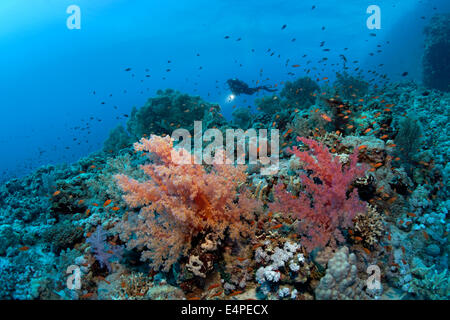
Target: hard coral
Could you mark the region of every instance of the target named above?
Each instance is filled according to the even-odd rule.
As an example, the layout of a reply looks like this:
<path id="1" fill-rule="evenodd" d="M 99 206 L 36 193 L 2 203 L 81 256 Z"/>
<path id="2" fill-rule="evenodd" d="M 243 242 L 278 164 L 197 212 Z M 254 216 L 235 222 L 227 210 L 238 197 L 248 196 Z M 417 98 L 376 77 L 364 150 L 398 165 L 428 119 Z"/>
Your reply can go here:
<path id="1" fill-rule="evenodd" d="M 315 81 L 308 77 L 302 77 L 304 78 L 299 78 L 293 82 L 287 81 L 284 87 L 280 94 L 282 98 L 286 98 L 290 104 L 296 107 L 308 107 L 313 104 L 314 104 L 315 100 L 314 92 L 321 90 L 319 86 Z"/>
<path id="2" fill-rule="evenodd" d="M 335 299 L 344 300 L 353 299 L 358 300 L 367 299 L 368 297 L 364 291 L 364 282 L 357 276 L 356 257 L 354 253 L 349 253 L 348 247 L 343 247 L 329 260 L 326 275 L 321 280 L 319 286 L 315 289 L 316 299 L 321 300 L 337 300 Z"/>
<path id="3" fill-rule="evenodd" d="M 365 168 L 357 165 L 358 155 L 356 151 L 350 156 L 348 164 L 342 165 L 338 157 L 333 157 L 326 147 L 316 141 L 304 138 L 297 138 L 309 147 L 310 151 L 301 152 L 295 147 L 291 150 L 300 160 L 304 165 L 304 170 L 312 172 L 309 176 L 305 174 L 300 175 L 306 192 L 301 192 L 298 198 L 286 191 L 280 184 L 276 186 L 275 194 L 277 199 L 271 206 L 271 210 L 294 214 L 299 220 L 299 231 L 302 236 L 302 244 L 310 251 L 317 247 L 323 247 L 329 243 L 333 245 L 336 241 L 343 242 L 344 238 L 340 229 L 351 227 L 353 218 L 359 213 L 366 211 L 366 206 L 361 202 L 355 189 L 348 194 L 350 186 L 356 178 L 365 174 Z"/>
<path id="4" fill-rule="evenodd" d="M 372 246 L 376 244 L 383 234 L 384 229 L 383 220 L 381 216 L 374 207 L 369 205 L 367 214 L 360 214 L 356 216 L 355 221 L 355 230 L 357 234 L 361 236 L 363 244 L 367 246 Z"/>
<path id="5" fill-rule="evenodd" d="M 202 100 L 199 96 L 191 96 L 172 89 L 167 89 L 164 91 L 158 89 L 157 96 L 149 99 L 144 106 L 138 109 L 133 107 L 129 120 L 127 122 L 127 131 L 136 139 L 153 134 L 163 135 L 164 134 L 171 134 L 171 132 L 180 127 L 193 132 L 194 121 L 203 120 L 205 127 L 219 126 L 224 124 L 224 120 L 219 113 L 220 107 Z"/>
<path id="6" fill-rule="evenodd" d="M 173 142 L 170 137 L 163 137 L 152 135 L 150 139 L 142 139 L 140 143 L 135 143 L 135 150 L 149 152 L 156 158 L 153 163 L 142 166 L 143 171 L 152 179 L 142 182 L 132 179 L 124 175 L 116 176 L 119 185 L 126 194 L 123 199 L 133 208 L 142 208 L 138 214 L 128 214 L 128 220 L 121 225 L 121 238 L 128 242 L 128 248 L 143 247 L 147 249 L 143 254 L 142 259 L 151 259 L 151 266 L 157 269 L 162 267 L 167 271 L 178 259 L 181 255 L 186 255 L 191 247 L 191 241 L 201 234 L 205 236 L 211 232 L 223 239 L 226 232 L 232 240 L 238 240 L 242 233 L 248 233 L 251 229 L 249 222 L 254 220 L 253 214 L 260 205 L 258 201 L 250 198 L 245 194 L 237 194 L 238 187 L 246 181 L 245 166 L 222 165 L 215 163 L 208 172 L 202 165 L 192 163 L 186 164 L 179 164 L 172 160 Z M 180 149 L 182 154 L 193 160 L 192 156 L 184 149 Z"/>

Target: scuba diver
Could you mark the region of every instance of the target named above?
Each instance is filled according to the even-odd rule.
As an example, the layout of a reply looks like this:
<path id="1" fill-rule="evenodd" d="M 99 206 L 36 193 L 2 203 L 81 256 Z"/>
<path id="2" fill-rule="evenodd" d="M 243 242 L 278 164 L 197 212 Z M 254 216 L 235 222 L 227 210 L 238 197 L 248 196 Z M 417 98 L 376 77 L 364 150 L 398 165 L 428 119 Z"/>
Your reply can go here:
<path id="1" fill-rule="evenodd" d="M 259 86 L 254 88 L 250 88 L 246 83 L 238 79 L 230 79 L 226 81 L 231 90 L 234 95 L 238 96 L 242 94 L 252 95 L 260 90 L 264 90 L 270 92 L 274 92 L 278 90 L 276 89 L 270 89 L 269 87 L 265 86 Z"/>

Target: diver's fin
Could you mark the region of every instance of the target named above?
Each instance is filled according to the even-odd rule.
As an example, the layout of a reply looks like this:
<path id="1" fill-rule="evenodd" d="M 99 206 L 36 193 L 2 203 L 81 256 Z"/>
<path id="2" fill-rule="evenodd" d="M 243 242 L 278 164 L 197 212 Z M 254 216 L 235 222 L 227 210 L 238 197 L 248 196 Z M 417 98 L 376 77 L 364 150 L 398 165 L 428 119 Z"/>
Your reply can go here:
<path id="1" fill-rule="evenodd" d="M 258 87 L 258 89 L 262 89 L 269 92 L 276 92 L 277 90 L 278 89 L 273 89 L 269 88 L 266 86 L 260 86 L 262 87 Z"/>

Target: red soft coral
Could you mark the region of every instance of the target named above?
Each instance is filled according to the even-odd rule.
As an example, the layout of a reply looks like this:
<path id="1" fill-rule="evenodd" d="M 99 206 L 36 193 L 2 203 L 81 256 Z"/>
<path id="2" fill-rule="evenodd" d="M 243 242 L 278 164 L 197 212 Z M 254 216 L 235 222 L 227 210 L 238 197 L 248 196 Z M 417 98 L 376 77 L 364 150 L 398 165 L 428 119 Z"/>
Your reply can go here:
<path id="1" fill-rule="evenodd" d="M 214 232 L 219 238 L 223 238 L 227 230 L 231 239 L 236 240 L 243 234 L 250 232 L 250 223 L 254 218 L 252 214 L 262 206 L 257 200 L 251 199 L 244 193 L 238 195 L 237 190 L 239 186 L 245 183 L 246 179 L 245 167 L 228 165 L 214 164 L 210 170 L 206 171 L 204 166 L 197 164 L 193 164 L 193 158 L 186 150 L 182 149 L 176 153 L 170 136 L 165 138 L 153 135 L 148 139 L 144 139 L 134 145 L 137 151 L 149 152 L 155 161 L 150 164 L 142 166 L 143 171 L 152 179 L 141 182 L 122 175 L 116 176 L 119 185 L 125 193 L 124 199 L 132 208 L 141 208 L 139 214 L 128 214 L 128 220 L 120 224 L 121 238 L 127 242 L 128 248 L 139 248 L 146 249 L 141 258 L 151 260 L 151 266 L 158 270 L 162 266 L 166 271 L 182 255 L 186 255 L 190 248 L 192 239 L 201 233 Z M 188 160 L 189 164 L 180 164 L 171 158 L 176 155 Z M 220 151 L 217 156 L 223 155 Z"/>
<path id="2" fill-rule="evenodd" d="M 309 147 L 309 151 L 301 152 L 295 147 L 291 150 L 302 162 L 305 170 L 312 173 L 300 175 L 306 192 L 300 193 L 299 197 L 295 197 L 284 189 L 280 184 L 275 187 L 276 200 L 271 206 L 271 210 L 292 214 L 299 219 L 299 232 L 302 237 L 302 244 L 310 251 L 317 247 L 323 247 L 329 244 L 334 244 L 336 240 L 340 242 L 344 241 L 341 230 L 352 226 L 355 215 L 366 211 L 366 205 L 360 201 L 356 189 L 347 194 L 352 183 L 356 178 L 365 174 L 366 168 L 357 164 L 358 156 L 357 150 L 350 156 L 347 165 L 342 165 L 338 157 L 333 157 L 326 147 L 314 140 L 303 138 L 297 138 Z"/>

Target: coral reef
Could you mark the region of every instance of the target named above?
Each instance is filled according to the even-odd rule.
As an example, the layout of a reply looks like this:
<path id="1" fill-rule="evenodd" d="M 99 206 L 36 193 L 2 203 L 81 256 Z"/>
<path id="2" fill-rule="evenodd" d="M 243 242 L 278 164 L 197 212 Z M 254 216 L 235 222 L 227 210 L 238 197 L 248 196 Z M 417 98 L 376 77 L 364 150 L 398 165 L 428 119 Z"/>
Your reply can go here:
<path id="1" fill-rule="evenodd" d="M 138 109 L 134 107 L 127 123 L 127 131 L 137 140 L 145 136 L 155 135 L 171 134 L 175 129 L 180 128 L 186 129 L 193 133 L 194 121 L 199 121 L 203 120 L 205 122 L 205 127 L 217 127 L 225 122 L 219 113 L 220 107 L 216 105 L 203 101 L 199 96 L 190 96 L 171 89 L 164 90 L 166 91 L 159 90 L 156 97 L 150 98 L 144 106 Z"/>
<path id="2" fill-rule="evenodd" d="M 319 300 L 346 300 L 350 299 L 355 300 L 367 299 L 364 289 L 365 284 L 362 280 L 358 278 L 358 272 L 356 264 L 356 257 L 354 253 L 349 253 L 348 247 L 344 247 L 337 251 L 334 255 L 328 262 L 328 267 L 325 276 L 320 280 L 320 284 L 315 291 L 316 298 Z"/>
<path id="3" fill-rule="evenodd" d="M 319 85 L 315 81 L 308 77 L 304 77 L 296 80 L 294 82 L 286 81 L 285 85 L 283 89 L 280 94 L 280 96 L 286 99 L 288 107 L 289 106 L 302 108 L 307 107 L 315 103 L 315 98 L 314 93 L 320 90 Z"/>
<path id="4" fill-rule="evenodd" d="M 300 219 L 299 231 L 302 236 L 302 244 L 311 251 L 317 247 L 323 247 L 329 243 L 344 242 L 344 238 L 340 229 L 351 227 L 353 218 L 359 213 L 363 213 L 367 209 L 359 199 L 355 188 L 347 198 L 347 193 L 351 185 L 356 178 L 365 174 L 365 169 L 357 165 L 358 154 L 356 152 L 350 157 L 348 167 L 343 167 L 338 157 L 333 157 L 327 148 L 315 141 L 304 138 L 297 139 L 302 142 L 310 148 L 310 152 L 300 151 L 295 146 L 292 151 L 304 165 L 304 170 L 314 172 L 308 177 L 305 173 L 300 176 L 306 191 L 297 198 L 282 189 L 281 184 L 276 191 L 277 201 L 271 206 L 272 210 L 293 214 Z"/>
<path id="5" fill-rule="evenodd" d="M 245 167 L 235 167 L 231 165 L 215 164 L 210 172 L 206 172 L 204 166 L 193 164 L 193 157 L 184 149 L 180 149 L 180 157 L 188 157 L 188 164 L 178 164 L 172 157 L 174 153 L 173 145 L 170 137 L 164 138 L 152 135 L 150 139 L 143 138 L 140 143 L 135 145 L 135 150 L 148 152 L 157 157 L 154 164 L 145 165 L 141 168 L 152 180 L 141 182 L 123 175 L 117 175 L 118 183 L 125 193 L 124 199 L 131 208 L 141 208 L 139 214 L 128 213 L 128 222 L 120 227 L 121 239 L 127 242 L 128 249 L 145 246 L 147 250 L 143 252 L 143 259 L 151 259 L 151 266 L 156 269 L 162 267 L 167 271 L 182 255 L 186 255 L 191 247 L 191 241 L 201 233 L 205 234 L 211 232 L 223 238 L 227 230 L 232 240 L 238 240 L 242 233 L 247 235 L 252 232 L 249 222 L 253 220 L 252 214 L 258 209 L 258 201 L 242 194 L 237 199 L 237 187 L 246 180 Z"/>
<path id="6" fill-rule="evenodd" d="M 432 88 L 444 91 L 450 91 L 450 82 L 449 78 L 450 68 L 450 63 L 449 59 L 450 53 L 450 13 L 434 15 L 424 30 L 426 38 L 425 43 L 425 51 L 423 57 L 423 80 L 425 85 Z"/>
<path id="7" fill-rule="evenodd" d="M 29 175 L 0 184 L 0 299 L 231 299 L 449 299 L 449 222 L 450 152 L 449 127 L 450 93 L 423 87 L 412 82 L 388 83 L 380 90 L 345 72 L 339 76 L 334 89 L 327 82 L 319 88 L 316 82 L 308 78 L 286 83 L 281 93 L 255 100 L 259 111 L 251 113 L 249 108 L 237 108 L 230 123 L 221 116 L 219 106 L 173 90 L 160 91 L 141 108 L 135 109 L 125 128 L 120 126 L 114 129 L 102 149 L 71 164 L 42 167 Z M 273 128 L 280 129 L 280 148 L 278 170 L 271 175 L 261 175 L 260 165 L 242 166 L 192 163 L 195 156 L 175 145 L 169 135 L 179 126 L 190 130 L 194 120 L 202 120 L 205 128 Z M 369 265 L 380 267 L 382 290 L 372 292 L 364 286 Z M 67 278 L 76 273 L 82 278 L 80 287 L 68 288 Z M 216 161 L 223 156 L 222 150 L 215 150 Z"/>
<path id="8" fill-rule="evenodd" d="M 349 73 L 345 71 L 342 73 L 336 72 L 336 80 L 334 83 L 335 90 L 337 95 L 342 98 L 346 100 L 354 100 L 359 99 L 367 94 L 369 90 L 369 84 L 361 78 L 355 77 L 349 74 Z"/>

